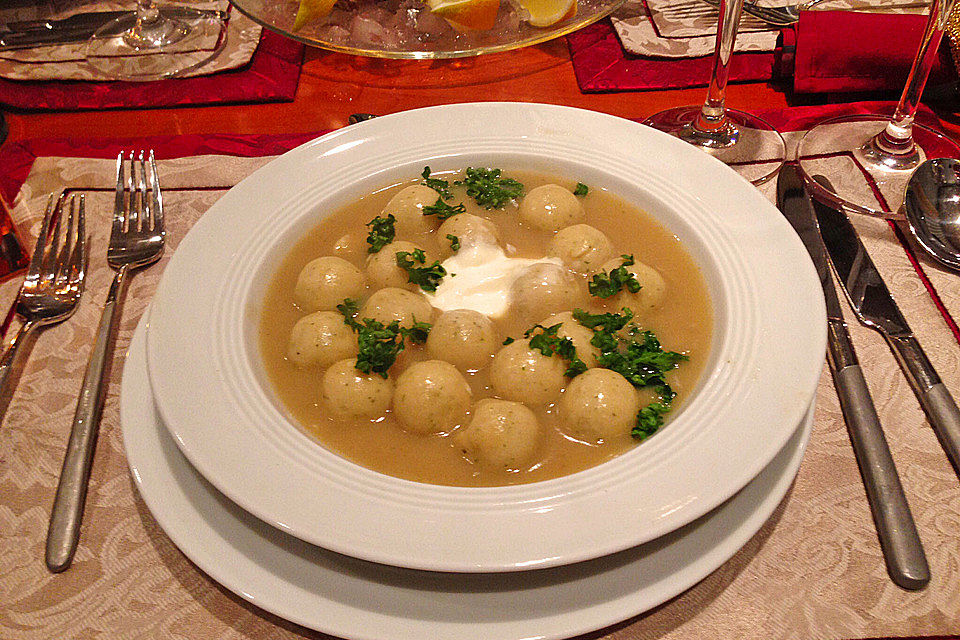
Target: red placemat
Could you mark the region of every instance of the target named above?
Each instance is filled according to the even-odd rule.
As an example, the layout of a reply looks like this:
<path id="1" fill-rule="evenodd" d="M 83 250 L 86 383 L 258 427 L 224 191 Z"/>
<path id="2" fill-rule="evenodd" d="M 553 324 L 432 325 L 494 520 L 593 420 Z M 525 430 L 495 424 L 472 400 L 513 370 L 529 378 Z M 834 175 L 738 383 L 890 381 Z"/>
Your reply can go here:
<path id="1" fill-rule="evenodd" d="M 304 50 L 304 45 L 264 30 L 258 47 L 248 64 L 238 69 L 205 76 L 169 79 L 153 82 L 19 81 L 0 79 L 0 104 L 17 109 L 55 111 L 186 106 L 229 103 L 255 103 L 293 101 L 296 92 Z"/>
<path id="2" fill-rule="evenodd" d="M 625 51 L 609 19 L 606 19 L 566 36 L 579 88 L 586 93 L 667 89 L 707 86 L 711 74 L 712 56 L 693 58 L 656 58 L 633 55 Z M 776 76 L 781 50 L 790 50 L 778 42 L 778 50 L 773 52 L 740 52 L 733 55 L 729 80 L 737 82 L 768 80 Z"/>

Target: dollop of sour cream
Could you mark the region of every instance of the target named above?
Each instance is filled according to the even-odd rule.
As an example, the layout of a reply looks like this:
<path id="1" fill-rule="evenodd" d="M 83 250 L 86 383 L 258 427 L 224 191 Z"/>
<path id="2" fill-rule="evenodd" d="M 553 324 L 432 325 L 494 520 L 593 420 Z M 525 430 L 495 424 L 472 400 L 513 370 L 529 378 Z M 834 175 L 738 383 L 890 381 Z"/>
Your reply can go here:
<path id="1" fill-rule="evenodd" d="M 561 265 L 561 259 L 550 257 L 535 259 L 508 257 L 499 244 L 479 243 L 464 246 L 456 253 L 441 263 L 447 273 L 432 296 L 427 296 L 433 306 L 443 311 L 459 309 L 471 309 L 494 319 L 506 313 L 512 302 L 512 284 L 531 265 L 544 263 Z"/>

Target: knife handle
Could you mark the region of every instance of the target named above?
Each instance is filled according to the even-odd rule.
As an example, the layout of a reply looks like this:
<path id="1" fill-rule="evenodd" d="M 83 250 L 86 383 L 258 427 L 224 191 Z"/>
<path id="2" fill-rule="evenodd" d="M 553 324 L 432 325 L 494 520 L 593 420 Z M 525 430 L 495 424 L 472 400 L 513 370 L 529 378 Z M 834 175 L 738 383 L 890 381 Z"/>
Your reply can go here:
<path id="1" fill-rule="evenodd" d="M 895 583 L 905 589 L 916 590 L 926 586 L 930 579 L 929 566 L 875 407 L 845 325 L 841 320 L 830 320 L 828 326 L 828 359 L 848 431 L 864 484 L 889 575 Z"/>
<path id="2" fill-rule="evenodd" d="M 960 410 L 915 337 L 885 337 L 905 374 L 946 454 L 956 472 L 960 475 Z"/>

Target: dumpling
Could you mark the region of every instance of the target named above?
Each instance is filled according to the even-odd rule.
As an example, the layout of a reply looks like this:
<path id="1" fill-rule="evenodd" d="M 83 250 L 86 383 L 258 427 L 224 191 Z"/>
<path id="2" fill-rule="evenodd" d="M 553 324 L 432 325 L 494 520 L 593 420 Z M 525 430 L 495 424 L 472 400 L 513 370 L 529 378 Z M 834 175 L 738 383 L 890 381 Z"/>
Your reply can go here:
<path id="1" fill-rule="evenodd" d="M 589 442 L 599 442 L 625 438 L 630 434 L 639 410 L 639 399 L 632 384 L 621 375 L 608 369 L 592 368 L 574 378 L 567 386 L 558 405 L 561 423 L 565 431 L 575 438 Z"/>
<path id="2" fill-rule="evenodd" d="M 426 345 L 431 357 L 448 361 L 462 370 L 476 370 L 488 364 L 499 346 L 496 329 L 492 321 L 486 316 L 476 311 L 465 309 L 459 309 L 442 313 L 431 329 Z"/>
<path id="3" fill-rule="evenodd" d="M 470 386 L 459 371 L 451 363 L 438 360 L 429 360 L 411 365 L 398 377 L 393 402 L 394 413 L 404 430 L 416 433 L 438 433 L 447 431 L 462 423 L 470 407 L 471 395 Z"/>
<path id="4" fill-rule="evenodd" d="M 394 385 L 392 380 L 386 379 L 375 373 L 365 374 L 355 368 L 356 360 L 352 358 L 338 361 L 330 366 L 321 379 L 321 400 L 325 408 L 337 417 L 352 418 L 377 419 L 385 415 L 390 406 L 393 395 Z"/>
<path id="5" fill-rule="evenodd" d="M 454 432 L 453 437 L 454 442 L 469 459 L 481 465 L 517 469 L 530 461 L 537 448 L 540 432 L 538 422 L 533 412 L 522 403 L 488 398 L 479 401 L 475 406 L 470 423 Z"/>
<path id="6" fill-rule="evenodd" d="M 548 255 L 560 258 L 567 266 L 580 272 L 586 273 L 595 270 L 614 255 L 613 245 L 607 236 L 599 230 L 589 225 L 583 224 L 577 224 L 560 229 L 548 245 Z"/>
<path id="7" fill-rule="evenodd" d="M 564 372 L 568 369 L 565 361 L 558 356 L 545 356 L 539 350 L 530 349 L 528 340 L 521 339 L 503 347 L 494 357 L 490 369 L 490 380 L 496 394 L 504 399 L 535 405 L 549 404 L 556 401 L 565 382 Z"/>
<path id="8" fill-rule="evenodd" d="M 441 259 L 445 259 L 454 253 L 449 242 L 448 235 L 456 236 L 460 243 L 461 247 L 474 246 L 481 244 L 498 244 L 499 234 L 497 227 L 493 222 L 482 217 L 467 213 L 460 213 L 449 218 L 441 224 L 437 232 L 440 249 Z"/>
<path id="9" fill-rule="evenodd" d="M 568 311 L 552 315 L 538 323 L 545 327 L 550 327 L 559 323 L 561 325 L 557 332 L 558 337 L 568 338 L 573 342 L 577 355 L 589 369 L 597 366 L 597 359 L 601 351 L 590 343 L 594 336 L 593 330 L 577 322 L 572 313 Z"/>
<path id="10" fill-rule="evenodd" d="M 414 243 L 400 240 L 391 243 L 383 247 L 379 252 L 372 254 L 367 258 L 366 275 L 374 288 L 394 287 L 417 291 L 421 290 L 418 285 L 410 282 L 407 271 L 398 265 L 396 259 L 396 252 L 412 252 L 419 248 Z M 427 253 L 425 263 L 430 266 L 436 259 Z"/>
<path id="11" fill-rule="evenodd" d="M 562 266 L 550 263 L 536 263 L 524 270 L 516 279 L 511 288 L 511 296 L 513 309 L 526 319 L 531 320 L 542 317 L 546 314 L 579 307 L 586 289 L 585 285 L 575 276 Z"/>
<path id="12" fill-rule="evenodd" d="M 625 306 L 631 309 L 637 317 L 643 317 L 661 305 L 666 293 L 666 282 L 657 270 L 639 261 L 625 268 L 636 278 L 641 288 L 635 294 L 625 290 L 610 299 L 617 308 Z M 602 265 L 601 269 L 605 274 L 621 266 L 623 262 L 623 258 L 615 258 Z"/>
<path id="13" fill-rule="evenodd" d="M 422 294 L 415 293 L 404 289 L 388 287 L 374 292 L 362 307 L 358 317 L 361 321 L 368 318 L 387 324 L 397 319 L 402 327 L 412 327 L 415 322 L 431 322 L 433 313 L 433 307 Z"/>
<path id="14" fill-rule="evenodd" d="M 294 299 L 297 305 L 306 312 L 325 310 L 333 310 L 346 298 L 359 298 L 364 291 L 365 281 L 363 273 L 354 265 L 339 257 L 326 256 L 312 260 L 301 270 L 294 288 Z"/>
<path id="15" fill-rule="evenodd" d="M 395 218 L 395 230 L 397 238 L 411 238 L 416 239 L 433 230 L 439 226 L 439 221 L 436 216 L 423 216 L 423 207 L 435 204 L 439 198 L 439 193 L 432 188 L 419 184 L 406 187 L 396 194 L 387 204 L 380 215 L 384 217 L 392 214 Z"/>
<path id="16" fill-rule="evenodd" d="M 567 189 L 555 184 L 547 184 L 533 189 L 520 201 L 518 213 L 521 221 L 528 225 L 541 230 L 554 232 L 566 227 L 584 222 L 586 215 L 584 208 L 578 198 Z"/>
<path id="17" fill-rule="evenodd" d="M 339 360 L 357 355 L 358 345 L 356 336 L 351 328 L 345 324 L 343 315 L 337 312 L 319 311 L 303 317 L 293 326 L 286 351 L 287 358 L 299 367 L 317 366 L 323 368 Z"/>

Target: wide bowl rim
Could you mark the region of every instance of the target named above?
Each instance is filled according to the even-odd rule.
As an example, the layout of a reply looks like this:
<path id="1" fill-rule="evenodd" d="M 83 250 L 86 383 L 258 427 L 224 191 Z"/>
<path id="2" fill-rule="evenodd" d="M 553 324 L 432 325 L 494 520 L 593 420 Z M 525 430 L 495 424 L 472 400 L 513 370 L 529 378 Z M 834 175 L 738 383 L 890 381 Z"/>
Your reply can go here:
<path id="1" fill-rule="evenodd" d="M 275 159 L 227 192 L 188 233 L 165 269 L 157 294 L 147 342 L 150 380 L 163 421 L 190 462 L 224 494 L 261 519 L 304 540 L 338 552 L 386 564 L 438 571 L 507 571 L 554 566 L 605 555 L 664 535 L 716 507 L 752 479 L 780 450 L 810 404 L 820 374 L 825 343 L 825 312 L 818 279 L 806 252 L 778 211 L 755 189 L 726 166 L 669 136 L 612 116 L 550 104 L 476 103 L 419 109 L 373 120 L 323 136 Z M 307 439 L 274 405 L 250 365 L 248 330 L 256 279 L 249 271 L 265 261 L 264 233 L 275 228 L 279 237 L 293 237 L 317 202 L 331 203 L 346 191 L 302 179 L 306 175 L 345 177 L 347 185 L 385 178 L 391 170 L 485 158 L 484 153 L 587 166 L 590 161 L 613 182 L 639 180 L 636 194 L 670 202 L 672 222 L 706 251 L 714 274 L 715 333 L 720 339 L 699 388 L 664 434 L 612 461 L 569 477 L 531 485 L 478 489 L 424 485 L 387 477 L 359 467 L 319 447 L 303 447 Z M 758 375 L 779 381 L 766 386 Z M 386 517 L 391 526 L 373 530 Z M 644 497 L 653 488 L 662 494 Z"/>

